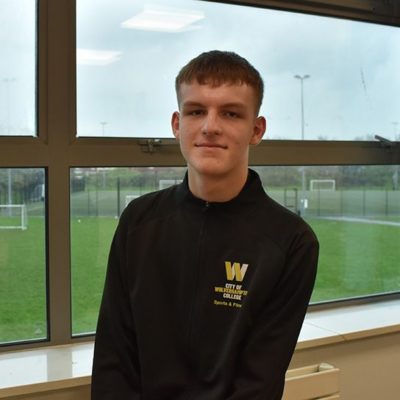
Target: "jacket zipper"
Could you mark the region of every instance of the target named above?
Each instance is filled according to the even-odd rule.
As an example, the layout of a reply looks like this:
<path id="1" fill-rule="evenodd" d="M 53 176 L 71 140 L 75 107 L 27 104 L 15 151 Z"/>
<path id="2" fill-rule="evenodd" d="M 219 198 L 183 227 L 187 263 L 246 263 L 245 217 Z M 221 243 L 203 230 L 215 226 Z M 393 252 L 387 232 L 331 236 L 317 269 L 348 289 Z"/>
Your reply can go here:
<path id="1" fill-rule="evenodd" d="M 197 255 L 195 273 L 195 281 L 190 310 L 189 320 L 188 339 L 188 354 L 192 355 L 194 323 L 195 321 L 194 311 L 195 311 L 198 298 L 199 282 L 200 272 L 202 265 L 202 254 L 203 240 L 205 232 L 205 227 L 207 216 L 207 211 L 209 210 L 210 204 L 209 202 L 205 202 L 202 211 L 203 214 L 200 228 L 199 239 L 197 249 Z"/>

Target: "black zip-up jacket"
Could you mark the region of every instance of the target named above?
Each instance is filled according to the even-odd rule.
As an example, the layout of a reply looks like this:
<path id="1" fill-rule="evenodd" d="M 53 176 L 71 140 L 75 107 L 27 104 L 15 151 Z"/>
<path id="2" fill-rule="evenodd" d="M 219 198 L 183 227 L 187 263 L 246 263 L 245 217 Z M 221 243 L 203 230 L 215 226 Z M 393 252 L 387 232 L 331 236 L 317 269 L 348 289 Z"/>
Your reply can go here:
<path id="1" fill-rule="evenodd" d="M 256 173 L 250 170 L 246 185 L 235 199 L 222 203 L 208 203 L 194 197 L 188 189 L 187 177 L 181 185 L 143 196 L 130 203 L 123 213 L 112 244 L 96 337 L 92 382 L 92 400 L 279 400 L 282 396 L 285 373 L 293 353 L 315 280 L 318 252 L 318 242 L 313 232 L 303 220 L 267 196 Z"/>

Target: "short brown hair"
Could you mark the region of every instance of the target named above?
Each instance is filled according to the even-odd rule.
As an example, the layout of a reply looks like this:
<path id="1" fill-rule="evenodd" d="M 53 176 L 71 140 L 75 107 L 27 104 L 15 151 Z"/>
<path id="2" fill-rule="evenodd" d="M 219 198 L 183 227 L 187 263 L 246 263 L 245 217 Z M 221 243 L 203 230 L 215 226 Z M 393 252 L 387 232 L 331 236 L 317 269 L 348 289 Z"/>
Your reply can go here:
<path id="1" fill-rule="evenodd" d="M 202 85 L 207 84 L 214 86 L 218 86 L 225 83 L 236 84 L 246 84 L 250 86 L 255 90 L 257 111 L 260 109 L 263 97 L 264 86 L 262 78 L 258 71 L 244 58 L 233 52 L 214 50 L 213 51 L 205 52 L 193 59 L 181 69 L 175 80 L 175 87 L 179 104 L 179 90 L 182 83 L 188 84 L 194 81 Z"/>

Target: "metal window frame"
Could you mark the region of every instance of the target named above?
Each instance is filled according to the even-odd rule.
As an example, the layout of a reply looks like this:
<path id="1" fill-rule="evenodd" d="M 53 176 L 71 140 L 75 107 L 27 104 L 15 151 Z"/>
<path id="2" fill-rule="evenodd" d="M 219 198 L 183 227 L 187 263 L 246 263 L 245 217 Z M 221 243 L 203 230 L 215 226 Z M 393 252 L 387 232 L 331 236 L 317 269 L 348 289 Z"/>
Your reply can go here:
<path id="1" fill-rule="evenodd" d="M 43 342 L 32 342 L 2 346 L 0 351 L 65 344 L 90 340 L 94 337 L 71 337 L 70 215 L 69 204 L 70 167 L 132 166 L 183 166 L 184 162 L 177 143 L 172 139 L 162 139 L 158 141 L 144 139 L 79 138 L 75 137 L 76 121 L 76 15 L 75 0 L 38 0 L 39 19 L 38 28 L 38 137 L 0 137 L 1 154 L 0 167 L 41 167 L 47 170 L 48 215 L 48 233 L 47 237 L 49 341 Z M 400 160 L 400 143 L 334 141 L 265 141 L 250 150 L 250 163 L 254 165 L 307 165 L 398 164 Z M 223 3 L 235 3 L 337 16 L 400 26 L 399 21 L 399 6 L 393 1 L 352 0 L 290 1 L 249 0 L 245 1 L 219 1 Z"/>
<path id="2" fill-rule="evenodd" d="M 396 26 L 400 26 L 400 3 L 396 0 L 227 0 L 225 1 L 219 1 L 229 4 L 248 5 L 266 8 L 271 8 L 281 10 L 302 12 L 310 14 L 322 15 L 377 23 Z"/>

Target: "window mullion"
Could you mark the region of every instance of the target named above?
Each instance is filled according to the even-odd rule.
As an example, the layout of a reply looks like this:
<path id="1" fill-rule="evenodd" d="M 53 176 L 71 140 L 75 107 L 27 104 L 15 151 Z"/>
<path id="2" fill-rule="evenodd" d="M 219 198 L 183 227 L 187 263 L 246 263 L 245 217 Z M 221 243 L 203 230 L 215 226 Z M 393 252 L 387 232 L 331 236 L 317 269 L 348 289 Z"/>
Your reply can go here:
<path id="1" fill-rule="evenodd" d="M 49 218 L 48 229 L 49 278 L 48 287 L 49 302 L 50 344 L 61 344 L 71 342 L 71 337 L 70 244 L 69 219 L 69 172 L 68 155 L 70 148 L 72 130 L 73 112 L 75 105 L 73 86 L 74 56 L 75 49 L 74 30 L 70 28 L 75 25 L 73 11 L 76 2 L 69 0 L 58 0 L 57 2 L 47 1 L 47 35 L 46 39 L 47 49 L 47 137 L 49 152 L 49 161 L 48 176 L 49 180 L 48 213 Z"/>

